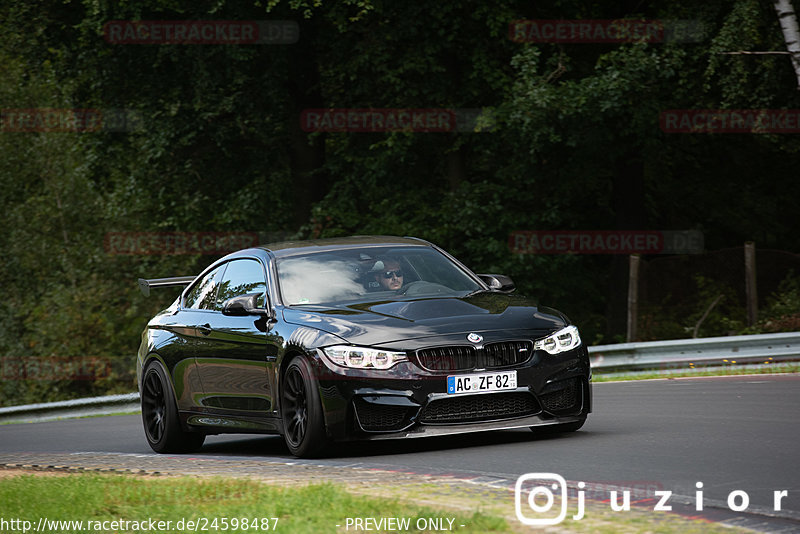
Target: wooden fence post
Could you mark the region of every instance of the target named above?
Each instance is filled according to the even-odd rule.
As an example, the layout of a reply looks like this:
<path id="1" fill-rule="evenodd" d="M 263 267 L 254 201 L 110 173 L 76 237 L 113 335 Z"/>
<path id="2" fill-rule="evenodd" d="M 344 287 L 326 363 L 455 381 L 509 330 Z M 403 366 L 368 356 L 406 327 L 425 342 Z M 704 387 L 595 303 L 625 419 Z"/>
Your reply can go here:
<path id="1" fill-rule="evenodd" d="M 637 337 L 638 298 L 639 278 L 640 255 L 634 254 L 629 256 L 629 279 L 627 305 L 627 334 L 626 338 L 628 342 L 636 341 Z"/>
<path id="2" fill-rule="evenodd" d="M 745 261 L 746 289 L 747 325 L 752 327 L 757 321 L 758 304 L 757 295 L 756 268 L 755 250 L 755 246 L 754 242 L 746 242 L 744 246 Z"/>

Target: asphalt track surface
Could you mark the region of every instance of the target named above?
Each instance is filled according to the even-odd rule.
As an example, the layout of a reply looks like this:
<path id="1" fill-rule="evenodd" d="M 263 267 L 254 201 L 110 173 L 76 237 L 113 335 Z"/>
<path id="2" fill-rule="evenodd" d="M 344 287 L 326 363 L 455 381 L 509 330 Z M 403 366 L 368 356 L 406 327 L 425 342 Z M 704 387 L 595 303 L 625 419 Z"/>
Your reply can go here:
<path id="1" fill-rule="evenodd" d="M 575 433 L 544 437 L 527 430 L 505 431 L 434 438 L 383 441 L 338 445 L 331 457 L 316 462 L 324 464 L 385 468 L 412 472 L 493 476 L 513 480 L 526 472 L 555 473 L 574 483 L 585 480 L 589 485 L 657 488 L 695 499 L 696 482 L 703 482 L 704 504 L 724 508 L 731 491 L 746 491 L 750 502 L 747 512 L 779 516 L 796 521 L 800 532 L 800 375 L 747 376 L 656 380 L 594 384 L 594 410 L 583 429 Z M 117 416 L 0 426 L 0 453 L 87 452 L 152 454 L 144 439 L 139 416 Z M 292 459 L 278 436 L 226 435 L 209 437 L 198 456 L 250 459 Z M 773 491 L 788 491 L 779 512 L 775 512 Z"/>

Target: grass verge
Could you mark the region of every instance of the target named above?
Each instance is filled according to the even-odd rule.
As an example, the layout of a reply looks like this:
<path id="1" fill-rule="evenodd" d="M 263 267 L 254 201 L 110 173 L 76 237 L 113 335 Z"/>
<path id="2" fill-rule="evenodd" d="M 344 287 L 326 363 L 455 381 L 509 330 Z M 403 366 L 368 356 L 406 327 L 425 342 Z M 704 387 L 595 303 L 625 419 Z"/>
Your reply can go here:
<path id="1" fill-rule="evenodd" d="M 27 523 L 28 532 L 44 531 L 54 534 L 85 532 L 259 532 L 308 533 L 343 532 L 530 532 L 531 528 L 520 523 L 514 516 L 513 493 L 475 487 L 470 490 L 438 484 L 405 488 L 401 486 L 376 488 L 368 495 L 353 493 L 343 486 L 329 483 L 287 487 L 273 486 L 251 479 L 170 477 L 160 478 L 110 474 L 46 472 L 23 474 L 0 471 L 0 521 L 19 521 L 15 524 L 0 525 L 2 531 L 24 532 Z M 616 513 L 597 503 L 587 506 L 586 517 L 580 521 L 571 521 L 572 509 L 564 523 L 548 528 L 548 532 L 632 533 L 644 532 L 675 533 L 732 533 L 738 530 L 711 523 L 692 520 L 673 514 L 634 509 L 625 513 Z M 83 521 L 81 525 L 54 525 L 53 521 Z M 40 518 L 50 522 L 40 526 Z M 361 526 L 353 522 L 361 518 Z"/>
<path id="2" fill-rule="evenodd" d="M 35 532 L 42 517 L 49 521 L 82 521 L 83 525 L 47 523 L 43 531 L 52 533 L 95 532 L 257 532 L 311 533 L 346 531 L 348 518 L 401 518 L 413 525 L 451 525 L 461 532 L 495 532 L 510 531 L 505 519 L 476 511 L 471 513 L 438 510 L 393 499 L 355 496 L 339 486 L 329 483 L 295 487 L 270 486 L 254 480 L 226 478 L 151 478 L 131 476 L 95 474 L 72 474 L 61 476 L 37 476 L 26 474 L 3 478 L 0 484 L 0 518 L 6 521 L 17 519 L 30 522 L 29 531 Z M 23 533 L 23 522 L 4 526 Z M 7 531 L 1 524 L 0 531 Z"/>
<path id="3" fill-rule="evenodd" d="M 610 373 L 603 373 L 593 372 L 592 382 L 628 381 L 637 380 L 660 379 L 712 376 L 734 376 L 768 374 L 777 374 L 800 373 L 800 363 L 790 363 L 786 364 L 757 365 L 749 366 L 722 366 L 705 368 L 701 367 L 697 368 L 645 371 Z"/>

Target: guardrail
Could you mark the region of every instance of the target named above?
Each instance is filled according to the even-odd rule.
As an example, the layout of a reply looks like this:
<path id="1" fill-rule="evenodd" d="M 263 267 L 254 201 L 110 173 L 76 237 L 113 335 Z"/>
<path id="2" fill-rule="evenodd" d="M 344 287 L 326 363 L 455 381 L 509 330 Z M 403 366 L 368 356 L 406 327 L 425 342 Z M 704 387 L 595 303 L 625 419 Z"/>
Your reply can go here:
<path id="1" fill-rule="evenodd" d="M 599 373 L 623 371 L 676 369 L 689 367 L 691 364 L 702 367 L 795 361 L 800 361 L 800 332 L 785 333 L 630 343 L 589 347 L 589 354 L 593 370 Z M 136 413 L 139 409 L 139 393 L 79 399 L 59 402 L 7 407 L 0 408 L 0 423 L 45 421 L 62 418 L 121 413 Z"/>
<path id="2" fill-rule="evenodd" d="M 800 332 L 736 336 L 630 343 L 589 347 L 590 360 L 593 369 L 600 372 L 629 370 L 664 369 L 686 367 L 690 364 L 705 366 L 713 366 L 779 362 L 800 360 Z"/>
<path id="3" fill-rule="evenodd" d="M 64 418 L 82 417 L 97 415 L 106 415 L 114 413 L 134 413 L 139 410 L 139 393 L 134 393 L 78 399 L 64 401 L 5 407 L 0 408 L 0 423 L 49 421 Z"/>

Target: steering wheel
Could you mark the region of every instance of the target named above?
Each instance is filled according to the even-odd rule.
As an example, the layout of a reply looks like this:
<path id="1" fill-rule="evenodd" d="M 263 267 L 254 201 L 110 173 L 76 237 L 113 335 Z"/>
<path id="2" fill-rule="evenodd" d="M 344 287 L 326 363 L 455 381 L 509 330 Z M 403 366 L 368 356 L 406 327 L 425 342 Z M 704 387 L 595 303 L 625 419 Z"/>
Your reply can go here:
<path id="1" fill-rule="evenodd" d="M 429 294 L 436 294 L 447 293 L 451 292 L 450 288 L 440 284 L 424 281 L 413 281 L 402 288 L 396 293 L 399 295 L 405 295 L 409 296 Z"/>

